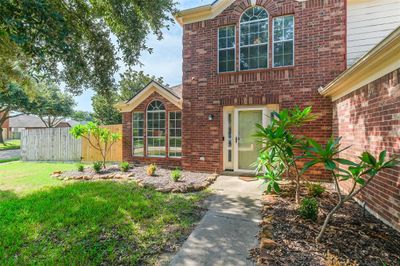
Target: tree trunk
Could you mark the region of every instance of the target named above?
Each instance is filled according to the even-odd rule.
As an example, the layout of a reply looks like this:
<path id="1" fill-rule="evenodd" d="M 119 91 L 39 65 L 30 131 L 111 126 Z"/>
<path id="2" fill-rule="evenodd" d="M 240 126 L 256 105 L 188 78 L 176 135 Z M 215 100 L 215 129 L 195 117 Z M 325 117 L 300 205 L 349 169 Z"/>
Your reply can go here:
<path id="1" fill-rule="evenodd" d="M 6 145 L 5 144 L 3 137 L 3 129 L 0 124 L 0 144 Z"/>
<path id="2" fill-rule="evenodd" d="M 323 236 L 329 222 L 333 214 L 342 206 L 343 202 L 344 201 L 340 201 L 327 215 L 325 219 L 324 223 L 316 239 L 316 242 L 320 242 Z"/>

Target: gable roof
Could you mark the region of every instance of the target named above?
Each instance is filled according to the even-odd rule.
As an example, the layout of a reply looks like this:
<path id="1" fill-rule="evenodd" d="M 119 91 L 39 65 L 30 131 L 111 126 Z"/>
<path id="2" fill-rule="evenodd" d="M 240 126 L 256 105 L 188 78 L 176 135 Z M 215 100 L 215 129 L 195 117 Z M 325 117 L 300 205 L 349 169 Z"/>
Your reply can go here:
<path id="1" fill-rule="evenodd" d="M 390 34 L 373 48 L 365 55 L 349 68 L 343 72 L 335 79 L 325 86 L 319 89 L 320 94 L 331 97 L 333 101 L 334 101 L 354 91 L 395 70 L 400 68 L 400 26 Z"/>
<path id="2" fill-rule="evenodd" d="M 217 0 L 209 4 L 200 6 L 184 10 L 177 12 L 174 16 L 177 21 L 181 26 L 188 23 L 191 23 L 213 18 L 220 14 L 223 10 L 230 6 L 236 0 Z M 251 0 L 252 4 L 256 2 L 256 0 Z"/>
<path id="3" fill-rule="evenodd" d="M 12 128 L 39 128 L 46 127 L 39 117 L 32 115 L 18 115 L 20 116 L 12 117 L 9 120 L 9 126 Z"/>
<path id="4" fill-rule="evenodd" d="M 176 106 L 182 110 L 182 86 L 180 85 L 175 86 L 171 87 L 165 87 L 155 81 L 152 81 L 137 93 L 129 100 L 124 102 L 119 102 L 114 106 L 121 112 L 128 112 L 133 111 L 136 107 L 153 93 L 156 92 Z"/>

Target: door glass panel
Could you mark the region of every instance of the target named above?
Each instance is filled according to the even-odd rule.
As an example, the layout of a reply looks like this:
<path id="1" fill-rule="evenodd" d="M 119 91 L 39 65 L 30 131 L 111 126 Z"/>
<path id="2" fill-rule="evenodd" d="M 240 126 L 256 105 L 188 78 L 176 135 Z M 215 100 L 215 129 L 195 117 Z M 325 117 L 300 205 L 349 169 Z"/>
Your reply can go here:
<path id="1" fill-rule="evenodd" d="M 256 168 L 251 166 L 257 159 L 259 151 L 260 144 L 258 144 L 254 135 L 257 131 L 256 124 L 262 124 L 262 110 L 248 110 L 246 111 L 238 111 L 238 116 L 238 168 L 245 170 L 253 170 Z"/>

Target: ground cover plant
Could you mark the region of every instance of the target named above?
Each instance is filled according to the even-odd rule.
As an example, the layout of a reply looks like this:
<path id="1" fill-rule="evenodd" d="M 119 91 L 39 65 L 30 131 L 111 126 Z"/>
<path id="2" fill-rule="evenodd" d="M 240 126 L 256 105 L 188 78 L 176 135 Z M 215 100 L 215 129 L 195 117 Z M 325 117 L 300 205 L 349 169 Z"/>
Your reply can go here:
<path id="1" fill-rule="evenodd" d="M 7 265 L 43 264 L 48 265 L 60 264 L 65 265 L 90 265 L 109 264 L 151 265 L 159 263 L 159 255 L 176 251 L 180 243 L 190 232 L 194 224 L 201 218 L 203 211 L 201 204 L 206 194 L 201 192 L 186 194 L 167 194 L 140 187 L 135 182 L 113 182 L 109 181 L 91 182 L 63 182 L 51 177 L 49 173 L 62 169 L 76 169 L 76 164 L 50 164 L 17 162 L 0 166 L 0 264 Z"/>
<path id="2" fill-rule="evenodd" d="M 0 151 L 3 150 L 20 149 L 20 144 L 21 144 L 19 139 L 15 139 L 17 140 L 6 140 L 4 144 L 0 143 Z"/>

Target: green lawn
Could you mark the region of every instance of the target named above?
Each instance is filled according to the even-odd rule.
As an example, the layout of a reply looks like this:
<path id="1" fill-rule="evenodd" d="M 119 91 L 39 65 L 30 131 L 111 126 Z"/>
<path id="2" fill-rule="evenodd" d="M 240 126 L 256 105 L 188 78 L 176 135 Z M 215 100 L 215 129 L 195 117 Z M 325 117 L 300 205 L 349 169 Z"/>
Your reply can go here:
<path id="1" fill-rule="evenodd" d="M 15 149 L 19 149 L 20 147 L 20 140 L 18 139 L 14 140 L 9 140 L 5 141 L 5 144 L 0 144 L 0 150 L 6 150 Z"/>
<path id="2" fill-rule="evenodd" d="M 102 182 L 74 182 L 65 184 L 48 176 L 53 171 L 75 168 L 74 164 L 28 163 L 21 162 L 14 162 L 0 166 L 0 265 L 38 264 L 87 265 L 110 264 L 157 264 L 159 255 L 189 233 L 194 223 L 200 219 L 199 203 L 205 197 L 204 193 L 186 195 L 170 194 L 163 194 L 150 189 L 139 188 L 134 183 Z"/>

